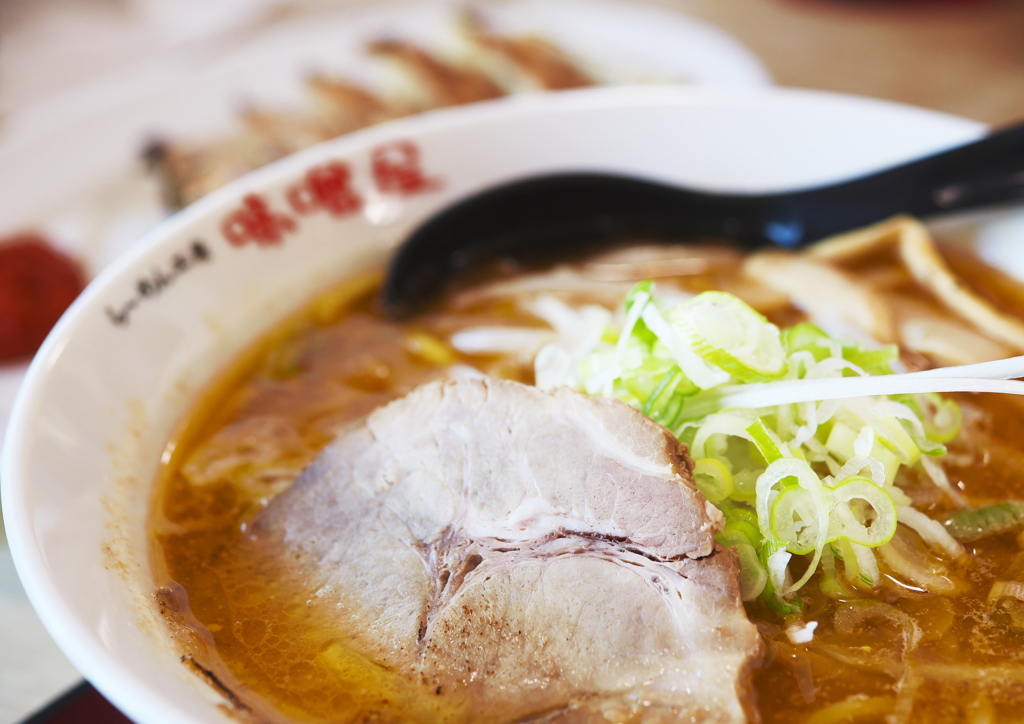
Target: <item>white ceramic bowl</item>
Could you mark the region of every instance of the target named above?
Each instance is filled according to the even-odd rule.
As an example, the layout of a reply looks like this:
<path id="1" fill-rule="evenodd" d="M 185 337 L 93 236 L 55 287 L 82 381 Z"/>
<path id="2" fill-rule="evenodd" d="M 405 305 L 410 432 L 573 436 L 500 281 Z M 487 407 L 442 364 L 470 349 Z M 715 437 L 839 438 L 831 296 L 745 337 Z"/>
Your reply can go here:
<path id="1" fill-rule="evenodd" d="M 225 721 L 216 693 L 181 665 L 154 606 L 145 525 L 153 478 L 170 433 L 205 384 L 258 334 L 335 280 L 381 262 L 411 226 L 448 202 L 505 179 L 550 170 L 609 170 L 712 189 L 758 191 L 812 184 L 855 174 L 975 138 L 985 130 L 979 124 L 941 114 L 872 100 L 792 90 L 727 91 L 669 88 L 587 91 L 509 100 L 431 114 L 367 130 L 302 152 L 229 186 L 168 221 L 107 269 L 63 317 L 33 362 L 11 419 L 2 472 L 5 525 L 16 564 L 33 605 L 67 656 L 106 696 L 139 724 Z M 316 174 L 345 172 L 362 204 L 359 211 L 338 217 L 324 207 L 343 196 L 316 196 Z M 260 223 L 261 202 L 272 215 Z"/>

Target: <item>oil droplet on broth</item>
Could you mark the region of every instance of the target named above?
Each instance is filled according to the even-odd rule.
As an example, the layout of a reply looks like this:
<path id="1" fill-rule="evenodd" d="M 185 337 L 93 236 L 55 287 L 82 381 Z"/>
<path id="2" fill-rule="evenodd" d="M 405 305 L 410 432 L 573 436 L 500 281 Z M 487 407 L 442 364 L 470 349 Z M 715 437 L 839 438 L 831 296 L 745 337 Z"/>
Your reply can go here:
<path id="1" fill-rule="evenodd" d="M 266 588 L 253 583 L 247 584 L 243 583 L 232 590 L 230 594 L 231 602 L 235 605 L 242 608 L 252 608 L 266 601 L 269 597 L 269 593 Z"/>
<path id="2" fill-rule="evenodd" d="M 300 661 L 290 666 L 287 673 L 287 681 L 290 686 L 298 690 L 303 691 L 310 689 L 318 682 L 319 678 L 317 670 L 309 661 Z"/>
<path id="3" fill-rule="evenodd" d="M 333 672 L 336 676 L 350 684 L 353 689 L 362 690 L 382 690 L 387 688 L 388 678 L 392 676 L 384 667 L 371 661 L 341 641 L 336 640 L 329 643 L 318 653 L 317 659 Z"/>
<path id="4" fill-rule="evenodd" d="M 237 623 L 235 627 L 235 632 L 238 639 L 246 646 L 253 648 L 258 646 L 264 642 L 267 632 L 267 624 L 261 620 L 246 620 Z"/>
<path id="5" fill-rule="evenodd" d="M 354 649 L 343 640 L 337 639 L 327 643 L 317 654 L 317 661 L 323 664 L 334 680 L 344 682 L 345 691 L 341 698 L 349 708 L 354 705 L 363 710 L 379 711 L 402 721 L 408 720 L 424 722 L 465 721 L 467 717 L 464 703 L 457 697 L 439 697 L 435 691 L 426 686 L 413 684 L 400 675 L 371 660 Z"/>

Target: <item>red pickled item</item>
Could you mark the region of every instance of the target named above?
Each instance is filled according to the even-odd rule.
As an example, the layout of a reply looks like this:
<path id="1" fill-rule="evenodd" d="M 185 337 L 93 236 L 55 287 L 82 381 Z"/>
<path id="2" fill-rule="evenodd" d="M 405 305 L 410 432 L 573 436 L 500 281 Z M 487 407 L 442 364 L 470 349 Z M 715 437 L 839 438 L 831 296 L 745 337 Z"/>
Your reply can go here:
<path id="1" fill-rule="evenodd" d="M 50 245 L 47 241 L 37 234 L 26 233 L 0 240 L 0 362 L 10 362 L 30 357 L 39 347 L 52 327 L 85 286 L 85 277 L 81 268 L 75 261 Z"/>

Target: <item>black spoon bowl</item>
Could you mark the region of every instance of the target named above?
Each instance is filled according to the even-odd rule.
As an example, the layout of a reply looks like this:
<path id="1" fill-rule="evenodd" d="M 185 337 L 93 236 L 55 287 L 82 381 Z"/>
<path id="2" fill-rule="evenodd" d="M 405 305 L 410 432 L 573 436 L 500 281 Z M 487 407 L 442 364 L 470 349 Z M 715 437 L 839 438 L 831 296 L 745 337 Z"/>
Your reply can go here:
<path id="1" fill-rule="evenodd" d="M 647 241 L 676 241 L 697 237 L 717 238 L 749 249 L 771 245 L 792 249 L 903 213 L 925 218 L 1014 200 L 1024 195 L 1024 123 L 992 133 L 981 140 L 840 183 L 779 193 L 750 195 L 711 193 L 611 174 L 581 173 L 550 174 L 522 179 L 482 191 L 439 212 L 413 232 L 392 257 L 383 289 L 383 306 L 393 318 L 409 317 L 438 297 L 454 281 L 499 260 L 525 262 L 584 253 L 616 241 L 639 237 Z"/>

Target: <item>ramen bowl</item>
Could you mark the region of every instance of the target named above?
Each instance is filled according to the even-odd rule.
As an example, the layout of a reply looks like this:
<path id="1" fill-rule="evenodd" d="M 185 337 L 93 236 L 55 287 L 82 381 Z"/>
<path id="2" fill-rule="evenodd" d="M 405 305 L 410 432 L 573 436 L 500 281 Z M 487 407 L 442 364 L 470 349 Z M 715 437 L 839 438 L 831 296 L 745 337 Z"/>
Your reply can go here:
<path id="1" fill-rule="evenodd" d="M 380 126 L 316 146 L 229 185 L 167 221 L 104 271 L 64 316 L 33 361 L 12 415 L 2 469 L 3 507 L 10 546 L 27 593 L 46 626 L 71 661 L 103 694 L 139 724 L 229 721 L 229 701 L 184 663 L 157 606 L 147 522 L 156 474 L 173 431 L 208 384 L 259 335 L 336 281 L 380 265 L 413 227 L 444 206 L 490 186 L 524 176 L 557 171 L 611 172 L 723 192 L 762 192 L 817 184 L 855 175 L 976 138 L 985 130 L 980 124 L 934 112 L 867 99 L 796 90 L 730 91 L 654 87 L 583 91 L 514 99 L 433 113 Z"/>

